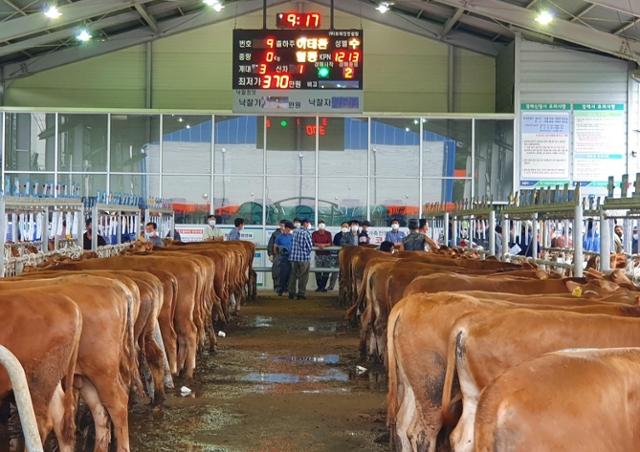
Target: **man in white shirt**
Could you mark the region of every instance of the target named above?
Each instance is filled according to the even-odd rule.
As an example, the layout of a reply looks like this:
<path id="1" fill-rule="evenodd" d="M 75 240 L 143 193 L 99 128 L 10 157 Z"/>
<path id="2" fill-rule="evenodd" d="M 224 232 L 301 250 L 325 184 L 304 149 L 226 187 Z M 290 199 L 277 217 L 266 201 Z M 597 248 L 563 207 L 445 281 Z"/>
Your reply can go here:
<path id="1" fill-rule="evenodd" d="M 207 218 L 208 225 L 204 227 L 203 236 L 203 241 L 224 241 L 224 233 L 220 229 L 216 228 L 216 219 L 215 215 L 209 215 Z"/>

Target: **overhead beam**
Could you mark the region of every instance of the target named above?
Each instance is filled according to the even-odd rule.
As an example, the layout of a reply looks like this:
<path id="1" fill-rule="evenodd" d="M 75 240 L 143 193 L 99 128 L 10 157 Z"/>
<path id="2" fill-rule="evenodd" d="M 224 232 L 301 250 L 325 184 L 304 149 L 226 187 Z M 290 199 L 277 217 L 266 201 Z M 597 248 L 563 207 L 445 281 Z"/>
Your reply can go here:
<path id="1" fill-rule="evenodd" d="M 186 15 L 158 22 L 159 31 L 156 35 L 149 33 L 148 28 L 139 28 L 111 36 L 106 41 L 97 43 L 89 47 L 72 47 L 63 49 L 44 55 L 39 55 L 35 57 L 21 62 L 6 64 L 4 68 L 5 79 L 10 80 L 32 75 L 36 73 L 109 53 L 142 44 L 158 38 L 172 35 L 200 27 L 214 24 L 235 18 L 239 16 L 262 10 L 263 0 L 242 0 L 233 8 L 225 8 L 220 13 L 207 9 L 195 11 Z M 269 7 L 284 3 L 288 0 L 266 0 Z"/>
<path id="2" fill-rule="evenodd" d="M 503 45 L 477 36 L 471 33 L 455 30 L 444 37 L 440 36 L 444 28 L 441 24 L 398 12 L 390 11 L 382 15 L 371 6 L 363 7 L 363 2 L 356 0 L 341 0 L 335 3 L 335 9 L 352 15 L 359 16 L 365 19 L 414 34 L 436 40 L 479 53 L 492 56 L 497 56 Z M 310 0 L 311 2 L 328 7 L 330 6 L 330 0 Z M 429 4 L 423 4 L 426 12 Z"/>
<path id="3" fill-rule="evenodd" d="M 24 16 L 28 15 L 27 14 L 24 10 L 20 8 L 11 1 L 9 0 L 3 0 L 3 2 L 12 8 L 17 12 Z"/>
<path id="4" fill-rule="evenodd" d="M 640 18 L 637 18 L 619 28 L 613 32 L 614 35 L 618 35 L 631 28 L 639 24 L 640 24 Z"/>
<path id="5" fill-rule="evenodd" d="M 75 36 L 76 30 L 72 28 L 64 28 L 60 30 L 30 38 L 21 40 L 4 46 L 0 46 L 0 57 L 1 57 L 28 50 L 32 48 L 44 46 L 53 43 L 71 38 Z M 139 20 L 139 13 L 135 11 L 128 11 L 91 22 L 89 27 L 91 31 L 96 31 L 122 24 Z M 147 11 L 151 14 L 162 14 L 176 9 L 176 6 L 170 2 L 166 2 L 150 7 Z"/>
<path id="6" fill-rule="evenodd" d="M 638 17 L 640 17 L 640 3 L 636 0 L 587 0 L 592 4 L 615 10 L 623 13 Z"/>
<path id="7" fill-rule="evenodd" d="M 0 42 L 21 38 L 27 36 L 44 32 L 52 28 L 56 28 L 82 21 L 106 14 L 129 8 L 137 4 L 149 3 L 154 0 L 112 0 L 108 1 L 102 0 L 82 0 L 69 4 L 59 6 L 58 9 L 62 14 L 58 19 L 52 20 L 48 18 L 43 14 L 34 13 L 7 21 L 0 28 Z"/>
<path id="8" fill-rule="evenodd" d="M 441 33 L 441 37 L 445 37 L 453 28 L 459 21 L 462 16 L 465 12 L 463 8 L 458 8 L 453 15 L 449 18 L 445 24 Z"/>
<path id="9" fill-rule="evenodd" d="M 535 20 L 537 13 L 528 9 L 498 0 L 436 0 L 440 3 L 457 8 L 463 8 L 469 12 L 509 23 L 518 27 L 551 36 L 624 59 L 640 62 L 640 42 L 630 40 L 608 33 L 586 27 L 569 21 L 556 18 L 553 22 L 545 27 L 539 26 Z"/>
<path id="10" fill-rule="evenodd" d="M 144 5 L 137 3 L 134 5 L 136 10 L 148 26 L 154 33 L 158 33 L 159 30 L 158 25 L 154 17 L 149 13 Z"/>
<path id="11" fill-rule="evenodd" d="M 579 12 L 573 17 L 568 21 L 572 22 L 576 22 L 575 21 L 580 19 L 585 15 L 595 8 L 596 5 L 592 4 L 589 4 L 589 5 Z"/>

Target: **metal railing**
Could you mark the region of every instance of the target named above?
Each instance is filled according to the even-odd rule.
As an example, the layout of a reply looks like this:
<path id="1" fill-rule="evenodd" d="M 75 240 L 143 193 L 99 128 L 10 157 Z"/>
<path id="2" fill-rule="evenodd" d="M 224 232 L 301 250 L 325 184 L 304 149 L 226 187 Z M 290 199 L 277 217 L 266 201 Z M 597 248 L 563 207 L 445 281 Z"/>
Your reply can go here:
<path id="1" fill-rule="evenodd" d="M 24 370 L 22 366 L 18 360 L 9 349 L 0 344 L 0 363 L 6 370 L 10 380 L 16 403 L 20 420 L 26 448 L 27 452 L 43 452 L 43 448 L 38 429 L 29 389 Z"/>

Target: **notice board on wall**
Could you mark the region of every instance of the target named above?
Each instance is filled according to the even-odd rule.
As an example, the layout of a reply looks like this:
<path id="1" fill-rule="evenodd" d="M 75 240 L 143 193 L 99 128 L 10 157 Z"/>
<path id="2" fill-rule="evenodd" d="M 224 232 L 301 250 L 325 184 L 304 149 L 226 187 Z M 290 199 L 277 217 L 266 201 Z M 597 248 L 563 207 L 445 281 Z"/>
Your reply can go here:
<path id="1" fill-rule="evenodd" d="M 601 183 L 606 182 L 609 176 L 624 174 L 626 167 L 626 117 L 624 104 L 573 104 L 574 161 L 573 172 L 573 181 L 582 182 Z"/>
<path id="2" fill-rule="evenodd" d="M 521 119 L 521 180 L 529 186 L 568 182 L 571 145 L 571 104 L 535 103 L 537 104 L 523 104 Z"/>
<path id="3" fill-rule="evenodd" d="M 549 186 L 568 182 L 593 187 L 605 187 L 609 176 L 613 176 L 617 179 L 626 172 L 627 160 L 626 108 L 624 104 L 588 103 L 571 104 L 557 103 L 525 103 L 521 105 L 520 124 L 520 185 L 527 188 Z"/>

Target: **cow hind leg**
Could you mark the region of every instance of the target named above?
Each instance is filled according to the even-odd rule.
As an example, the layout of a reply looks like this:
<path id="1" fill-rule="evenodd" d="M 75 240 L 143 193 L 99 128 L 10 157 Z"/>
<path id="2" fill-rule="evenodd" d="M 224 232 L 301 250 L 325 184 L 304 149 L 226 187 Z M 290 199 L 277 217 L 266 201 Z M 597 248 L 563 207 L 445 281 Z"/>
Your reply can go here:
<path id="1" fill-rule="evenodd" d="M 73 452 L 74 448 L 73 441 L 65 440 L 64 430 L 65 414 L 65 406 L 64 404 L 65 394 L 60 384 L 58 384 L 55 390 L 49 405 L 49 417 L 53 426 L 60 452 Z"/>
<path id="2" fill-rule="evenodd" d="M 163 355 L 161 350 L 151 336 L 150 333 L 145 339 L 145 353 L 153 381 L 154 387 L 154 394 L 153 403 L 156 404 L 162 403 L 165 399 L 164 382 L 164 378 Z"/>
<path id="3" fill-rule="evenodd" d="M 123 382 L 118 381 L 103 388 L 99 391 L 100 399 L 103 403 L 110 417 L 114 427 L 114 434 L 117 444 L 117 452 L 130 452 L 128 425 L 128 392 L 126 386 Z"/>
<path id="4" fill-rule="evenodd" d="M 84 378 L 80 391 L 81 396 L 87 405 L 91 413 L 94 423 L 95 433 L 94 452 L 107 452 L 109 449 L 109 444 L 111 439 L 111 435 L 109 427 L 109 417 L 105 408 L 102 404 L 95 386 Z"/>

